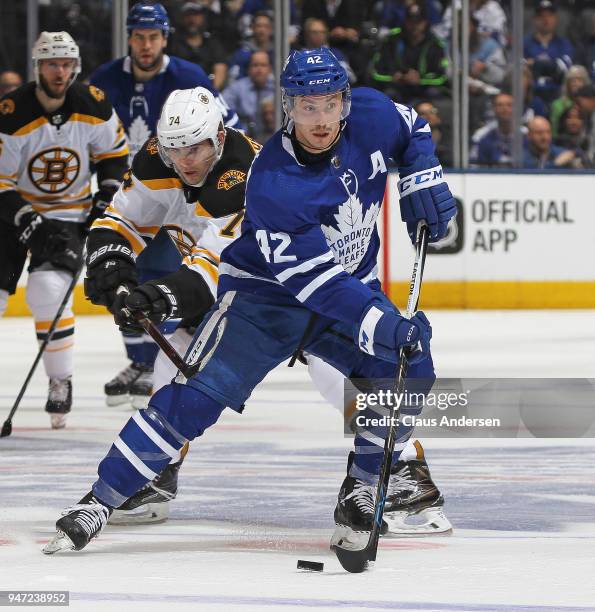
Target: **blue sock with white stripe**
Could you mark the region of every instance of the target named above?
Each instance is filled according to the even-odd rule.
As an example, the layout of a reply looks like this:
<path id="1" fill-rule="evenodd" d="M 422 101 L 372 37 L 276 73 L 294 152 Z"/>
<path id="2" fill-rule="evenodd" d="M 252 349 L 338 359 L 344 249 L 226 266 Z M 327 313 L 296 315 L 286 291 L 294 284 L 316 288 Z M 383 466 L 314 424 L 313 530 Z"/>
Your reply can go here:
<path id="1" fill-rule="evenodd" d="M 101 501 L 113 507 L 118 507 L 147 483 L 158 475 L 172 460 L 179 458 L 179 451 L 187 441 L 201 435 L 206 429 L 217 421 L 224 407 L 213 400 L 200 391 L 184 385 L 173 383 L 162 388 L 152 397 L 148 408 L 137 412 L 126 424 L 98 468 L 99 479 L 93 484 L 93 493 Z"/>

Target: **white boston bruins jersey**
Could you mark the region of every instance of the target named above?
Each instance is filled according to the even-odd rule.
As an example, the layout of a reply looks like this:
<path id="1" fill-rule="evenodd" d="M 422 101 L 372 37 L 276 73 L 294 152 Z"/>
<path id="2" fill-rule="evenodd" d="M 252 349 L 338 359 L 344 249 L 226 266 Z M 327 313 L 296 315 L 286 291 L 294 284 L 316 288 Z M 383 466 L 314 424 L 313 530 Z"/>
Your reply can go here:
<path id="1" fill-rule="evenodd" d="M 228 128 L 223 153 L 202 187 L 196 188 L 184 184 L 174 170 L 165 165 L 158 153 L 156 138 L 150 138 L 134 157 L 132 168 L 125 176 L 124 181 L 115 195 L 103 218 L 94 222 L 92 230 L 113 230 L 125 238 L 137 256 L 147 245 L 147 240 L 153 238 L 162 227 L 166 230 L 183 257 L 183 264 L 202 276 L 212 292 L 216 296 L 219 257 L 223 249 L 239 235 L 244 212 L 245 183 L 250 166 L 260 145 L 234 129 Z"/>
<path id="2" fill-rule="evenodd" d="M 53 113 L 46 113 L 36 98 L 35 83 L 30 83 L 9 94 L 0 101 L 0 194 L 15 190 L 40 213 L 49 218 L 75 222 L 84 222 L 91 206 L 91 185 L 92 163 L 107 159 L 127 156 L 128 148 L 124 131 L 118 118 L 102 91 L 94 87 L 74 82 L 68 90 L 63 106 Z"/>

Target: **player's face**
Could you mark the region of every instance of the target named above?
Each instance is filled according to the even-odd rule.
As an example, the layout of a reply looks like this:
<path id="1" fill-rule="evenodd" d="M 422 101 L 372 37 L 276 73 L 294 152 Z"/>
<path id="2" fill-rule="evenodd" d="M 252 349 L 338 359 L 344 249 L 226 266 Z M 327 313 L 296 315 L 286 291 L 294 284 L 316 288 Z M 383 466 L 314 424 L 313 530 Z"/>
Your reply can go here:
<path id="1" fill-rule="evenodd" d="M 315 153 L 324 151 L 330 147 L 335 141 L 339 131 L 342 108 L 342 94 L 339 92 L 334 94 L 319 96 L 302 96 L 296 97 L 294 108 L 291 113 L 291 117 L 294 121 L 296 137 L 300 143 L 307 151 Z"/>
<path id="2" fill-rule="evenodd" d="M 160 29 L 137 29 L 132 31 L 129 40 L 130 51 L 132 60 L 139 69 L 145 71 L 150 71 L 157 67 L 161 63 L 164 50 L 167 44 L 167 39 Z"/>
<path id="3" fill-rule="evenodd" d="M 165 151 L 173 163 L 176 170 L 184 182 L 189 185 L 198 185 L 203 181 L 215 162 L 216 158 L 216 151 L 211 141 L 209 140 L 191 146 L 180 148 L 166 148 Z"/>
<path id="4" fill-rule="evenodd" d="M 64 97 L 67 89 L 71 81 L 71 78 L 76 66 L 76 59 L 63 59 L 57 58 L 49 60 L 41 60 L 38 67 L 41 84 L 44 91 L 50 98 L 58 99 Z"/>

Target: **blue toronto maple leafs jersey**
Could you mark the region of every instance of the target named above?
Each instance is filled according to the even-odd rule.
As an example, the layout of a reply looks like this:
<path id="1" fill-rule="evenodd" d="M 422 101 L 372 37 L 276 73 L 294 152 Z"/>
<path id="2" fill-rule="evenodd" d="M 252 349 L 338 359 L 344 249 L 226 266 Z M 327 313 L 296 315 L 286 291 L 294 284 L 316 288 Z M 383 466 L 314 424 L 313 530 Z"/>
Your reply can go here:
<path id="1" fill-rule="evenodd" d="M 253 162 L 246 188 L 246 213 L 241 236 L 223 251 L 219 271 L 219 292 L 235 290 L 260 294 L 287 304 L 299 304 L 331 318 L 351 323 L 358 322 L 365 309 L 376 298 L 366 283 L 376 277 L 379 240 L 376 223 L 383 202 L 389 157 L 398 164 L 401 178 L 411 175 L 412 182 L 442 182 L 442 170 L 435 158 L 429 125 L 410 108 L 393 102 L 381 92 L 367 88 L 353 90 L 351 111 L 331 159 L 305 166 L 297 161 L 290 138 L 280 130 L 269 140 Z M 420 172 L 419 159 L 428 159 L 428 172 Z"/>
<path id="2" fill-rule="evenodd" d="M 175 89 L 186 89 L 201 86 L 210 90 L 221 107 L 226 125 L 232 127 L 239 127 L 239 120 L 235 112 L 230 109 L 220 94 L 216 91 L 204 70 L 197 65 L 180 58 L 164 55 L 163 67 L 160 72 L 146 82 L 136 82 L 132 73 L 130 57 L 121 58 L 102 65 L 90 76 L 90 83 L 105 91 L 116 112 L 123 124 L 129 139 L 130 159 L 137 153 L 150 136 L 154 136 L 161 109 L 168 95 Z"/>

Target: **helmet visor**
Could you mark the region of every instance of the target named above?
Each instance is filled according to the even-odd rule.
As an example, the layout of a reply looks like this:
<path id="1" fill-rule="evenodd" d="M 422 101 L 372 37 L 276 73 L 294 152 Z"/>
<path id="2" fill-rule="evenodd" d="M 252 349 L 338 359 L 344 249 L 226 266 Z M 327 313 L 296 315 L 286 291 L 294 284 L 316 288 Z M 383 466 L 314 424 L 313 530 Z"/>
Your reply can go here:
<path id="1" fill-rule="evenodd" d="M 172 166 L 185 183 L 195 186 L 200 186 L 205 180 L 209 172 L 216 163 L 218 159 L 218 154 L 210 139 L 196 144 L 184 147 L 175 148 L 159 146 L 162 157 L 167 164 Z"/>
<path id="2" fill-rule="evenodd" d="M 187 164 L 201 166 L 212 163 L 217 158 L 217 151 L 210 140 L 208 140 L 189 146 L 176 148 L 168 147 L 163 147 L 163 151 L 172 163 L 177 165 L 181 163 L 187 166 Z"/>
<path id="3" fill-rule="evenodd" d="M 350 105 L 350 100 L 349 89 L 330 94 L 298 96 L 288 96 L 284 95 L 284 105 L 285 111 L 289 118 L 299 125 L 320 126 L 330 126 L 337 123 L 346 118 L 349 113 Z"/>

